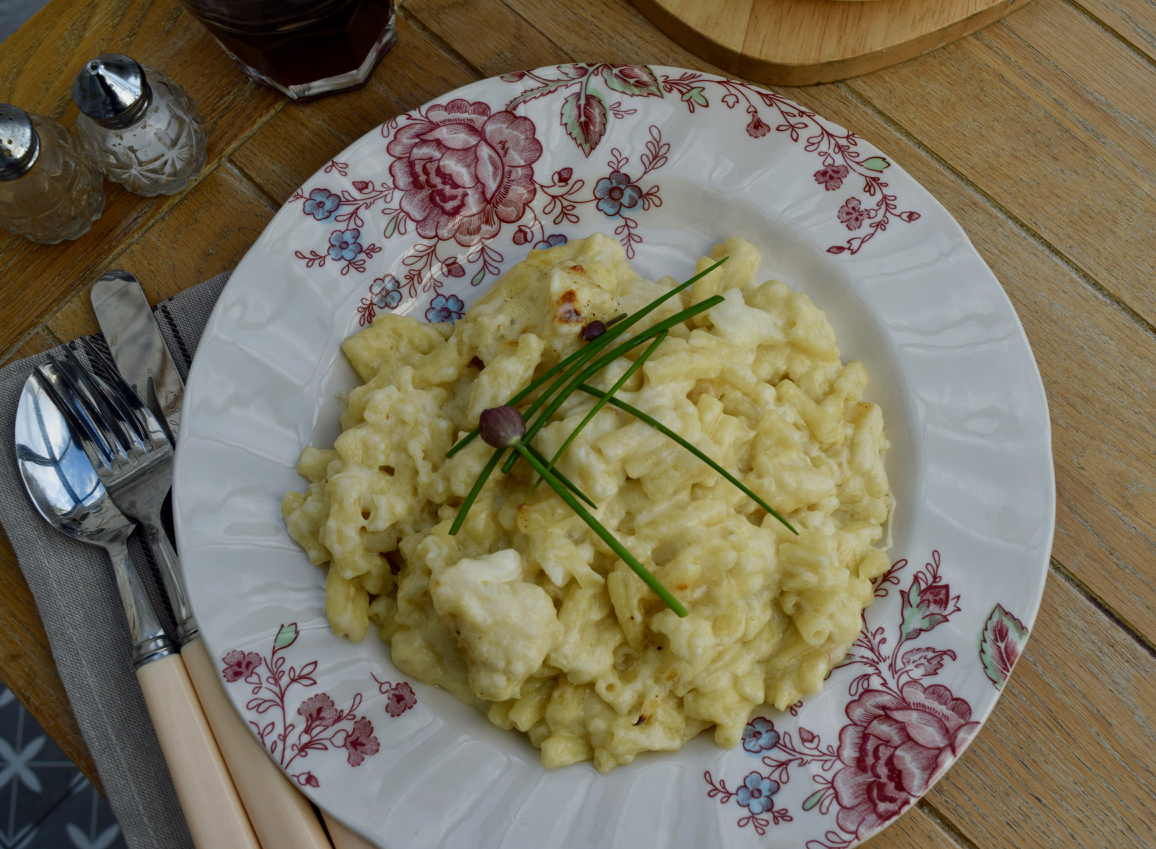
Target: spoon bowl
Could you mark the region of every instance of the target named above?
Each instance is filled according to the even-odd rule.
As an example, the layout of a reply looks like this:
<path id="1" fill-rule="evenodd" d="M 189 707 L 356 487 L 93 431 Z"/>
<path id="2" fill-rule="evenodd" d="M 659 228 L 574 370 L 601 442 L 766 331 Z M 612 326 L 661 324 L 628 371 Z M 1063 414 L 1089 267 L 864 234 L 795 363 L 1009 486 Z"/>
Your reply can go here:
<path id="1" fill-rule="evenodd" d="M 16 455 L 21 475 L 35 507 L 48 523 L 69 537 L 106 548 L 123 546 L 133 530 L 133 523 L 117 510 L 82 448 L 74 437 L 66 419 L 57 407 L 37 374 L 33 373 L 25 383 L 18 404 L 15 431 Z"/>
<path id="2" fill-rule="evenodd" d="M 136 526 L 117 509 L 77 437 L 63 409 L 78 417 L 84 414 L 50 364 L 34 371 L 23 387 L 18 404 L 15 429 L 15 446 L 19 470 L 34 506 L 50 525 L 73 539 L 104 548 L 110 558 L 132 638 L 134 665 L 138 667 L 175 652 L 157 617 L 144 586 L 128 555 L 127 540 Z M 77 428 L 86 428 L 85 422 L 76 419 Z"/>

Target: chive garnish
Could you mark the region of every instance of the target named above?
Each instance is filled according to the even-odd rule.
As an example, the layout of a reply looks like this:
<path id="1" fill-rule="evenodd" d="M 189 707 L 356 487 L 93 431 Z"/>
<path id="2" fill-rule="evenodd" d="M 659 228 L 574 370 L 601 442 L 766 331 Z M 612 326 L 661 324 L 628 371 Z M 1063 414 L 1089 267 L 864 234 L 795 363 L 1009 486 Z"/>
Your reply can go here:
<path id="1" fill-rule="evenodd" d="M 499 450 L 494 453 L 473 485 L 457 514 L 449 532 L 451 536 L 456 535 L 464 522 L 468 512 L 503 455 L 505 451 Z"/>
<path id="2" fill-rule="evenodd" d="M 516 441 L 513 446 L 564 501 L 679 617 L 687 617 L 688 610 L 599 522 L 575 499 L 561 485 L 550 470 L 525 448 L 521 441 Z"/>
<path id="3" fill-rule="evenodd" d="M 651 312 L 726 261 L 726 256 L 629 316 L 619 316 L 606 322 L 592 321 L 581 333 L 586 344 L 563 359 L 501 406 L 483 411 L 478 426 L 450 448 L 445 457 L 451 457 L 478 436 L 496 448 L 459 509 L 449 533 L 456 536 L 474 502 L 508 450 L 513 448 L 501 469 L 507 475 L 519 459 L 525 459 L 539 477 L 530 490 L 531 494 L 542 480 L 680 617 L 688 615 L 685 608 L 577 499 L 581 499 L 597 510 L 596 505 L 554 467 L 582 429 L 609 403 L 649 425 L 701 459 L 794 533 L 795 528 L 744 484 L 691 443 L 650 416 L 613 396 L 668 337 L 670 329 L 724 301 L 719 294 L 674 314 L 633 337 L 610 348 L 612 343 Z M 531 444 L 532 439 L 576 389 L 600 399 L 548 462 Z M 606 393 L 589 385 L 586 381 L 626 353 L 649 341 L 649 346 Z M 514 405 L 542 390 L 524 413 Z"/>
<path id="4" fill-rule="evenodd" d="M 537 452 L 528 450 L 523 441 L 527 432 L 526 426 L 520 412 L 512 405 L 489 409 L 483 412 L 479 422 L 479 430 L 483 440 L 497 449 L 494 456 L 500 456 L 506 448 L 512 448 L 526 460 L 554 491 L 679 617 L 688 616 L 686 608 L 596 519 L 578 502 L 539 458 Z"/>
<path id="5" fill-rule="evenodd" d="M 528 426 L 526 441 L 531 440 L 576 388 L 603 368 L 629 351 L 694 316 L 724 301 L 724 297 L 716 295 L 659 322 L 647 330 L 621 344 L 572 377 L 578 369 L 577 365 L 568 372 L 561 375 L 543 397 L 552 394 L 555 387 L 565 384 L 561 392 L 542 410 Z M 514 453 L 504 464 L 502 470 L 504 474 L 508 474 L 520 456 Z M 611 329 L 592 345 L 598 345 L 615 331 Z M 540 398 L 527 412 L 527 416 L 531 415 L 542 399 Z"/>
<path id="6" fill-rule="evenodd" d="M 615 383 L 608 392 L 602 396 L 573 431 L 569 435 L 546 466 L 558 476 L 555 466 L 563 453 L 567 450 L 577 436 L 614 395 L 647 360 L 668 336 L 668 331 L 663 331 Z M 532 495 L 541 478 L 531 488 Z"/>
<path id="7" fill-rule="evenodd" d="M 587 394 L 597 397 L 642 421 L 674 441 L 710 466 L 790 530 L 798 536 L 798 531 L 782 516 L 728 471 L 683 437 L 644 412 L 617 398 L 611 397 L 612 393 L 605 392 L 587 384 L 582 384 L 577 388 Z"/>
<path id="8" fill-rule="evenodd" d="M 556 459 L 550 463 L 551 470 L 564 486 L 588 504 L 592 508 L 597 509 L 597 505 L 561 472 L 552 466 Z M 526 445 L 527 450 L 531 452 L 544 465 L 546 465 L 546 460 L 532 445 Z M 537 484 L 530 490 L 532 494 Z"/>
<path id="9" fill-rule="evenodd" d="M 607 330 L 592 343 L 580 348 L 566 357 L 509 400 L 508 405 L 516 405 L 529 396 L 548 380 L 577 362 L 584 362 L 593 356 L 620 335 L 659 306 L 723 264 L 730 257 L 724 257 L 658 298 L 631 316 L 614 318 L 606 324 Z M 479 435 L 479 431 L 476 427 L 447 451 L 446 458 L 450 457 Z"/>

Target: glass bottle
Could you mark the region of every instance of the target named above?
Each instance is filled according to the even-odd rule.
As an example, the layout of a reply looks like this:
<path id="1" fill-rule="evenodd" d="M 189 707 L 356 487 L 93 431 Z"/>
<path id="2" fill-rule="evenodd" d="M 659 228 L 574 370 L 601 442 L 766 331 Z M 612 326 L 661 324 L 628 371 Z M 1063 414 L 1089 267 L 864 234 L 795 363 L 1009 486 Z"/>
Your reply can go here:
<path id="1" fill-rule="evenodd" d="M 180 0 L 207 29 L 250 79 L 276 89 L 302 104 L 326 95 L 362 89 L 382 58 L 397 41 L 394 0 Z"/>
<path id="2" fill-rule="evenodd" d="M 102 176 L 93 166 L 74 137 L 53 120 L 6 104 L 0 104 L 0 225 L 35 242 L 53 244 L 65 239 L 78 239 L 103 212 L 104 196 Z"/>
<path id="3" fill-rule="evenodd" d="M 190 181 L 199 175 L 206 162 L 206 136 L 204 123 L 184 89 L 161 71 L 141 66 L 129 57 L 119 54 L 104 54 L 86 63 L 74 81 L 73 96 L 81 112 L 77 119 L 78 133 L 87 150 L 107 176 L 130 191 L 143 196 L 172 195 L 183 191 Z"/>

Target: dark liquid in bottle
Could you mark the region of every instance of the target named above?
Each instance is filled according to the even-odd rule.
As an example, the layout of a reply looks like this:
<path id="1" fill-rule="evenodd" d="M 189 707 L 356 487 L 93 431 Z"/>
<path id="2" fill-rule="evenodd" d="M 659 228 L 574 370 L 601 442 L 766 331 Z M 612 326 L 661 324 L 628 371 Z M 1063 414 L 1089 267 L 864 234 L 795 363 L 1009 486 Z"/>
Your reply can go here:
<path id="1" fill-rule="evenodd" d="M 317 2 L 288 0 L 183 0 L 223 45 L 242 62 L 286 87 L 301 85 L 351 72 L 359 68 L 393 16 L 393 0 L 321 0 Z"/>

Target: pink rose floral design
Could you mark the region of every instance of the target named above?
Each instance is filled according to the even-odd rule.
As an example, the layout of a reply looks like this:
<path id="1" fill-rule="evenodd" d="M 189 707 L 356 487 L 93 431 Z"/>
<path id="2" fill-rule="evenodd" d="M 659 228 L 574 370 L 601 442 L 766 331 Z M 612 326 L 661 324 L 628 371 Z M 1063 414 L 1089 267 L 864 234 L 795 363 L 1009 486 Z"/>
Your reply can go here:
<path id="1" fill-rule="evenodd" d="M 389 680 L 382 681 L 372 676 L 378 687 L 378 691 L 386 697 L 385 711 L 390 717 L 397 718 L 417 704 L 416 694 L 407 682 L 401 681 L 395 684 Z"/>
<path id="2" fill-rule="evenodd" d="M 452 239 L 465 248 L 495 237 L 502 224 L 519 221 L 536 194 L 532 165 L 542 154 L 542 145 L 534 136 L 534 122 L 505 110 L 492 114 L 488 104 L 457 99 L 446 104 L 429 107 L 424 116 L 400 128 L 386 148 L 395 159 L 389 168 L 395 187 L 403 192 L 400 207 L 415 223 L 418 234 L 424 238 Z"/>
<path id="3" fill-rule="evenodd" d="M 222 674 L 227 682 L 233 682 L 245 679 L 261 665 L 262 661 L 260 654 L 253 652 L 246 653 L 239 650 L 233 650 L 226 654 L 222 659 L 224 666 Z"/>
<path id="4" fill-rule="evenodd" d="M 826 167 L 814 173 L 814 179 L 819 185 L 823 185 L 826 191 L 832 191 L 840 189 L 844 179 L 848 177 L 849 173 L 849 168 L 845 165 L 839 164 Z"/>
<path id="5" fill-rule="evenodd" d="M 400 682 L 385 692 L 386 698 L 385 711 L 392 717 L 398 717 L 407 710 L 415 706 L 417 702 L 415 693 L 407 682 Z"/>
<path id="6" fill-rule="evenodd" d="M 297 713 L 305 718 L 305 733 L 312 734 L 329 727 L 339 720 L 339 714 L 332 699 L 326 693 L 320 693 L 312 696 L 299 706 Z"/>
<path id="7" fill-rule="evenodd" d="M 752 107 L 747 110 L 752 117 L 746 128 L 746 132 L 753 138 L 760 138 L 766 135 L 771 130 L 770 126 L 763 121 L 755 109 Z"/>
<path id="8" fill-rule="evenodd" d="M 862 209 L 860 200 L 857 198 L 849 198 L 838 211 L 839 220 L 844 223 L 849 230 L 859 229 L 867 217 L 867 211 Z"/>
<path id="9" fill-rule="evenodd" d="M 347 759 L 349 764 L 355 767 L 361 764 L 367 756 L 371 756 L 377 753 L 381 747 L 378 740 L 372 733 L 372 725 L 366 717 L 360 717 L 354 724 L 353 728 L 347 735 L 343 745 L 348 751 Z"/>
<path id="10" fill-rule="evenodd" d="M 895 818 L 918 798 L 962 751 L 979 728 L 979 722 L 971 722 L 971 708 L 965 700 L 954 698 L 949 689 L 941 685 L 924 686 L 916 681 L 903 686 L 900 696 L 880 690 L 869 690 L 847 705 L 846 713 L 851 722 L 841 730 L 837 757 L 843 766 L 834 777 L 833 784 L 840 809 L 836 819 L 840 829 L 860 837 L 865 837 Z"/>
<path id="11" fill-rule="evenodd" d="M 293 773 L 290 769 L 296 761 L 320 752 L 346 750 L 348 765 L 356 767 L 381 749 L 369 719 L 356 713 L 363 701 L 362 693 L 355 693 L 347 708 L 339 709 L 327 693 L 314 693 L 299 704 L 295 714 L 305 719 L 300 728 L 292 715 L 289 700 L 290 691 L 298 687 L 308 689 L 319 685 L 315 677 L 319 661 L 307 660 L 301 664 L 289 664 L 286 652 L 297 643 L 299 632 L 297 622 L 281 625 L 273 639 L 271 653 L 265 656 L 255 652 L 230 651 L 222 659 L 222 676 L 230 683 L 244 679 L 250 693 L 243 713 L 263 746 L 280 766 L 302 787 L 320 788 L 320 779 L 311 771 Z M 263 665 L 267 671 L 263 676 L 254 675 L 256 669 Z"/>
<path id="12" fill-rule="evenodd" d="M 949 585 L 940 581 L 938 573 L 938 561 L 935 568 L 928 575 L 920 574 L 916 575 L 908 591 L 900 591 L 902 602 L 902 622 L 900 634 L 900 643 L 911 640 L 947 621 L 952 614 L 959 611 L 959 595 L 952 597 Z"/>

